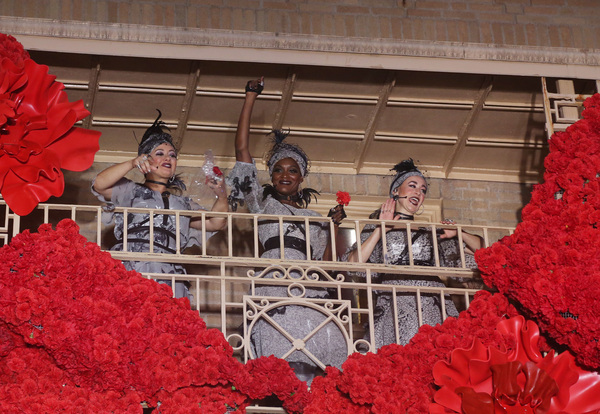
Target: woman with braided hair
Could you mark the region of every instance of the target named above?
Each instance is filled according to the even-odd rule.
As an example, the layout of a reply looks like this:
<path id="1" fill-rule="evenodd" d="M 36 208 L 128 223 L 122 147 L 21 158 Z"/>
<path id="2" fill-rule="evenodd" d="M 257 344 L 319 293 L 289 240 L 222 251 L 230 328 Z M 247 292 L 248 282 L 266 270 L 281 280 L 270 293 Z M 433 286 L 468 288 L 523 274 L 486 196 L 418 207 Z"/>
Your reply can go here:
<path id="1" fill-rule="evenodd" d="M 107 222 L 115 221 L 114 233 L 118 242 L 111 250 L 116 251 L 123 251 L 123 233 L 124 222 L 122 214 L 113 214 L 114 206 L 153 209 L 194 210 L 202 209 L 197 203 L 182 195 L 185 185 L 176 173 L 177 161 L 177 150 L 164 122 L 160 120 L 162 114 L 159 110 L 159 115 L 151 126 L 146 130 L 138 147 L 138 156 L 133 159 L 108 167 L 97 175 L 92 184 L 92 191 L 100 201 L 107 203 L 104 209 L 110 214 L 105 218 Z M 153 221 L 153 252 L 158 253 L 177 253 L 175 214 L 155 214 Z M 150 219 L 148 214 L 129 213 L 127 217 L 127 250 L 131 252 L 150 252 Z M 180 249 L 201 244 L 202 220 L 198 217 L 193 219 L 181 214 L 179 226 Z M 185 268 L 177 263 L 127 261 L 123 263 L 128 270 L 135 270 L 142 273 L 186 274 Z M 207 184 L 217 197 L 211 211 L 228 211 L 226 188 L 223 180 L 209 180 Z M 207 239 L 226 226 L 226 218 L 213 217 L 205 220 L 206 225 L 205 230 Z M 157 280 L 172 287 L 176 297 L 187 297 L 192 301 L 193 297 L 190 293 L 185 282 L 176 282 L 174 289 L 169 280 Z M 145 181 L 140 184 L 127 179 L 124 175 L 137 168 L 145 176 Z"/>
<path id="2" fill-rule="evenodd" d="M 263 78 L 247 82 L 245 99 L 239 119 L 235 143 L 236 163 L 229 177 L 229 184 L 231 188 L 230 202 L 234 211 L 238 203 L 246 204 L 250 213 L 304 216 L 321 216 L 307 207 L 316 191 L 308 188 L 301 189 L 301 185 L 309 171 L 310 165 L 308 157 L 300 147 L 284 141 L 288 134 L 281 131 L 274 131 L 274 144 L 267 156 L 267 165 L 272 183 L 261 186 L 257 179 L 257 169 L 249 151 L 249 135 L 251 114 L 256 99 L 263 89 Z M 309 222 L 310 240 L 308 240 L 304 222 L 283 222 L 285 260 L 306 260 L 307 242 L 310 243 L 310 250 L 313 260 L 329 259 L 326 254 L 329 237 L 329 224 L 321 222 Z M 324 314 L 309 307 L 297 305 L 285 305 L 268 312 L 267 316 L 295 339 L 305 339 L 325 320 Z M 347 357 L 346 341 L 341 331 L 333 322 L 329 322 L 305 341 L 306 349 L 324 364 L 339 367 Z M 294 343 L 263 318 L 258 320 L 251 331 L 251 346 L 253 357 L 274 355 L 280 358 L 294 348 Z M 258 226 L 258 235 L 264 251 L 260 258 L 281 259 L 279 224 L 277 220 L 260 219 Z M 310 383 L 320 372 L 318 365 L 301 350 L 294 350 L 286 359 L 299 378 Z M 256 288 L 255 295 L 262 297 L 276 296 L 282 298 L 289 298 L 287 286 L 260 285 Z M 305 298 L 328 299 L 328 292 L 325 288 L 307 287 L 303 295 L 293 288 L 292 295 L 299 295 Z M 339 206 L 331 210 L 331 216 L 336 228 L 345 216 L 343 209 Z M 299 271 L 290 271 L 290 278 L 298 278 L 302 276 Z M 261 276 L 266 279 L 273 278 L 272 272 Z"/>

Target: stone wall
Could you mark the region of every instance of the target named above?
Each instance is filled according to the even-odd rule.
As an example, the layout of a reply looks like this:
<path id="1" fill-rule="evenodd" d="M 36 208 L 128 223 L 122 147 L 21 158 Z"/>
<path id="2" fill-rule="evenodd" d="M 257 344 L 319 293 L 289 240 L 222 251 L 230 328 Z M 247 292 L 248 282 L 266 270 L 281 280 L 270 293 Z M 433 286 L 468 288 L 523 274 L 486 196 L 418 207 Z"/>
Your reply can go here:
<path id="1" fill-rule="evenodd" d="M 108 23 L 133 24 L 256 32 L 410 40 L 567 48 L 600 49 L 600 8 L 596 0 L 314 0 L 84 0 L 1 0 L 0 15 L 8 16 Z"/>

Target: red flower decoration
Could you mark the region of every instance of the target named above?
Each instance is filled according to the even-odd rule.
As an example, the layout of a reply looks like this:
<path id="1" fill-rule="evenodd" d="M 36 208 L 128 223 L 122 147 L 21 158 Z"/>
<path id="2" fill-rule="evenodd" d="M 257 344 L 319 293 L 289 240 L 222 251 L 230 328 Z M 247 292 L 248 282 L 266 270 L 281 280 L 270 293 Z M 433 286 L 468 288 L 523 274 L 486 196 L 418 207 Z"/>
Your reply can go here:
<path id="1" fill-rule="evenodd" d="M 275 394 L 289 413 L 302 413 L 309 398 L 306 384 L 297 379 L 287 362 L 273 357 L 256 359 L 244 365 L 234 358 L 232 349 L 219 330 L 208 329 L 196 311 L 191 310 L 187 298 L 173 299 L 171 289 L 125 269 L 121 263 L 79 234 L 77 225 L 72 220 L 62 220 L 54 231 L 49 224 L 41 225 L 38 233 L 23 232 L 0 249 L 0 387 L 0 404 L 3 412 L 44 413 L 71 412 L 89 412 L 142 413 L 142 401 L 166 414 L 193 413 L 224 413 L 227 407 L 243 413 L 249 403 Z"/>
<path id="2" fill-rule="evenodd" d="M 600 378 L 598 374 L 584 371 L 575 364 L 574 357 L 567 351 L 555 357 L 553 350 L 543 358 L 538 346 L 539 329 L 534 322 L 525 320 L 521 315 L 498 323 L 497 330 L 506 336 L 513 336 L 517 342 L 509 350 L 493 346 L 484 346 L 477 338 L 469 349 L 457 349 L 452 352 L 451 362 L 441 361 L 434 365 L 433 372 L 436 384 L 442 387 L 434 396 L 435 403 L 431 404 L 429 412 L 434 414 L 441 413 L 487 414 L 504 413 L 558 413 L 565 414 L 596 413 L 600 412 L 600 401 L 597 397 L 600 387 Z"/>
<path id="3" fill-rule="evenodd" d="M 223 172 L 220 170 L 218 166 L 214 166 L 213 168 L 213 172 L 215 175 L 215 176 L 219 177 L 223 176 Z"/>
<path id="4" fill-rule="evenodd" d="M 311 386 L 312 399 L 305 412 L 321 414 L 346 413 L 399 413 L 422 414 L 427 412 L 435 391 L 432 367 L 439 361 L 449 361 L 451 352 L 455 349 L 469 346 L 476 337 L 487 345 L 506 346 L 510 343 L 510 339 L 495 329 L 500 320 L 515 315 L 516 311 L 502 295 L 493 295 L 485 291 L 479 291 L 467 311 L 461 312 L 458 318 L 447 318 L 443 324 L 433 326 L 423 325 L 407 345 L 401 346 L 394 344 L 382 347 L 374 354 L 352 354 L 342 366 L 342 372 L 329 366 L 326 377 L 316 377 Z"/>
<path id="5" fill-rule="evenodd" d="M 339 205 L 348 206 L 348 205 L 351 200 L 351 198 L 348 192 L 338 191 L 336 194 L 337 198 L 337 202 Z"/>
<path id="6" fill-rule="evenodd" d="M 0 57 L 6 58 L 13 62 L 16 66 L 22 66 L 25 59 L 29 59 L 30 57 L 27 51 L 25 51 L 23 47 L 13 36 L 0 33 Z"/>
<path id="7" fill-rule="evenodd" d="M 73 127 L 75 123 L 89 115 L 81 100 L 73 103 L 69 102 L 62 83 L 55 81 L 55 77 L 48 74 L 48 67 L 36 63 L 27 57 L 27 53 L 18 53 L 22 48 L 11 36 L 5 36 L 0 38 L 3 43 L 0 53 L 0 191 L 10 208 L 21 216 L 31 212 L 39 202 L 45 201 L 51 196 L 61 196 L 64 190 L 64 179 L 61 169 L 76 171 L 82 171 L 90 167 L 98 148 L 99 132 Z M 13 48 L 7 47 L 12 43 Z"/>
<path id="8" fill-rule="evenodd" d="M 522 211 L 522 221 L 513 234 L 488 248 L 476 251 L 476 259 L 485 282 L 521 304 L 525 315 L 535 320 L 542 330 L 560 344 L 568 346 L 582 366 L 600 368 L 600 264 L 600 94 L 595 94 L 584 103 L 583 119 L 570 126 L 566 131 L 554 134 L 550 142 L 550 152 L 545 160 L 544 183 L 535 186 L 530 203 Z"/>

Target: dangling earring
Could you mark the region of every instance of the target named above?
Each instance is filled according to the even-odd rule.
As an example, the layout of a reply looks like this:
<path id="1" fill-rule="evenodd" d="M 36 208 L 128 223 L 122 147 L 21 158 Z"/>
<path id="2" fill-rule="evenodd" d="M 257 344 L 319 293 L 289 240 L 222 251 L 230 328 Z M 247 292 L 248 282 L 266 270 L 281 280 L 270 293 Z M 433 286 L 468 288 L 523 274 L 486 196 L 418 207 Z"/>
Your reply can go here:
<path id="1" fill-rule="evenodd" d="M 297 195 L 299 199 L 303 199 L 303 190 L 301 189 L 299 189 Z"/>
<path id="2" fill-rule="evenodd" d="M 173 186 L 171 185 L 174 183 L 175 179 L 175 175 L 174 175 L 170 177 L 167 182 L 167 187 Z"/>
<path id="3" fill-rule="evenodd" d="M 423 209 L 419 212 L 415 213 L 415 215 L 419 216 L 424 213 L 425 209 L 424 205 L 422 203 L 420 207 L 421 208 Z"/>

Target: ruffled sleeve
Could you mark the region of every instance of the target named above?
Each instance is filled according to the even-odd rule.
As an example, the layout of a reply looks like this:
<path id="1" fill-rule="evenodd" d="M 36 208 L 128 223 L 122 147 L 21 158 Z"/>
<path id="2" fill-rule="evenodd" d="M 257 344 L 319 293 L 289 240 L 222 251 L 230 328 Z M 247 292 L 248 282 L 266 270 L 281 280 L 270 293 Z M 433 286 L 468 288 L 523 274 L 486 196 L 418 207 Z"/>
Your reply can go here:
<path id="1" fill-rule="evenodd" d="M 135 183 L 128 179 L 123 177 L 113 186 L 111 200 L 106 200 L 106 198 L 95 190 L 94 185 L 96 180 L 96 176 L 92 181 L 91 187 L 91 191 L 102 203 L 106 203 L 102 207 L 103 210 L 102 219 L 103 224 L 110 224 L 113 220 L 115 207 L 127 207 L 131 205 Z"/>
<path id="2" fill-rule="evenodd" d="M 248 163 L 237 161 L 234 167 L 228 176 L 227 183 L 231 189 L 231 191 L 228 199 L 233 211 L 236 211 L 238 204 L 242 205 L 246 204 L 249 211 L 253 213 L 264 213 L 264 204 L 262 199 L 263 189 L 257 180 L 258 172 L 254 160 L 252 163 Z"/>

